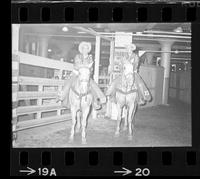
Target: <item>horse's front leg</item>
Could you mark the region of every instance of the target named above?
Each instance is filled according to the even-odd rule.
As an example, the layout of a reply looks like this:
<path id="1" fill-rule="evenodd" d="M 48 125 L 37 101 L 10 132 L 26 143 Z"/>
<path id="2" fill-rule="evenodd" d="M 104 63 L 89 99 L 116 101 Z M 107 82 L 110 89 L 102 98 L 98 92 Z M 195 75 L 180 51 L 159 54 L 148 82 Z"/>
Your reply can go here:
<path id="1" fill-rule="evenodd" d="M 70 143 L 73 142 L 74 138 L 74 134 L 76 122 L 76 116 L 77 110 L 75 108 L 71 108 L 71 112 L 72 122 L 71 130 L 69 140 Z"/>
<path id="2" fill-rule="evenodd" d="M 121 108 L 120 104 L 117 103 L 117 109 L 118 113 L 117 120 L 117 125 L 115 133 L 115 137 L 118 137 L 119 136 L 120 128 L 121 120 L 122 110 L 122 106 Z"/>
<path id="3" fill-rule="evenodd" d="M 86 137 L 86 130 L 87 120 L 90 108 L 91 107 L 87 107 L 83 109 L 82 110 L 82 118 L 81 122 L 82 128 L 82 135 L 81 133 L 82 137 L 82 144 L 87 144 Z"/>
<path id="4" fill-rule="evenodd" d="M 132 140 L 133 126 L 133 120 L 135 115 L 136 109 L 136 102 L 134 102 L 134 103 L 130 105 L 128 112 L 128 140 Z"/>
<path id="5" fill-rule="evenodd" d="M 77 120 L 76 127 L 76 132 L 78 133 L 80 130 L 81 124 L 80 120 L 81 122 L 81 112 L 79 112 L 81 111 L 77 112 L 76 122 Z"/>
<path id="6" fill-rule="evenodd" d="M 128 108 L 126 107 L 125 106 L 123 110 L 124 116 L 124 125 L 123 130 L 126 131 L 127 130 L 128 122 Z"/>

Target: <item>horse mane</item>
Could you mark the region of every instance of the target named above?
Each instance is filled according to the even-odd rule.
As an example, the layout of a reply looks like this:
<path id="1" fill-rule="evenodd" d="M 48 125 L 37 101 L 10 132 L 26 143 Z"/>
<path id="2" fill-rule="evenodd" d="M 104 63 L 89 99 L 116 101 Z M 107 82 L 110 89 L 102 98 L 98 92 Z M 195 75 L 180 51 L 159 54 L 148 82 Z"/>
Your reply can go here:
<path id="1" fill-rule="evenodd" d="M 124 78 L 126 77 L 122 74 L 121 74 L 114 80 L 115 82 L 114 81 L 115 85 L 115 88 L 119 88 L 120 89 L 124 87 L 124 84 L 127 84 L 127 78 Z M 135 81 L 135 71 L 133 74 L 133 78 L 131 79 L 133 79 L 132 86 L 134 85 Z"/>

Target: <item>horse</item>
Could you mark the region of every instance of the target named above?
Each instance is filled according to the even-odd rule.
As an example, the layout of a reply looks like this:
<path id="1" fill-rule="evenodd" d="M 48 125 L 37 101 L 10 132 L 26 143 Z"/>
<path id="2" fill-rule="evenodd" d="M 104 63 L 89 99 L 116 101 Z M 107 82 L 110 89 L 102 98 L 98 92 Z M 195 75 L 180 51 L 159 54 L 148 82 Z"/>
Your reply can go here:
<path id="1" fill-rule="evenodd" d="M 79 68 L 77 77 L 75 81 L 72 84 L 70 88 L 69 95 L 69 102 L 71 111 L 72 123 L 70 135 L 69 140 L 70 144 L 72 141 L 73 143 L 76 124 L 77 123 L 78 130 L 80 127 L 80 122 L 81 124 L 82 131 L 81 135 L 82 139 L 82 144 L 86 144 L 87 143 L 86 138 L 86 129 L 88 118 L 90 111 L 91 106 L 93 99 L 92 92 L 91 94 L 90 88 L 90 84 L 89 86 L 90 80 L 90 69 L 92 65 L 92 63 L 88 64 L 90 65 L 84 66 Z"/>
<path id="2" fill-rule="evenodd" d="M 116 104 L 118 113 L 117 120 L 117 125 L 115 133 L 115 137 L 118 137 L 120 133 L 120 128 L 122 117 L 123 109 L 125 108 L 126 109 L 124 126 L 124 130 L 126 130 L 128 125 L 128 140 L 132 140 L 133 124 L 134 119 L 136 111 L 138 99 L 138 96 L 137 87 L 135 83 L 135 73 L 133 67 L 133 65 L 128 61 L 122 63 L 122 74 L 112 82 L 106 93 L 107 96 L 111 96 L 114 97 L 114 100 Z"/>

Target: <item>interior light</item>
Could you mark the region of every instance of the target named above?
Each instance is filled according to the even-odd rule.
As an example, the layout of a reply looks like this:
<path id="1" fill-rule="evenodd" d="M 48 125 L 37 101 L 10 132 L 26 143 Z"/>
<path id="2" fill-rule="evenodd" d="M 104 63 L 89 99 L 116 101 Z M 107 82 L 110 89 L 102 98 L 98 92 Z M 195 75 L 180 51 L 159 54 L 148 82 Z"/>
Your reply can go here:
<path id="1" fill-rule="evenodd" d="M 142 32 L 136 32 L 137 35 L 142 35 Z"/>
<path id="2" fill-rule="evenodd" d="M 48 49 L 48 52 L 52 52 L 52 49 Z"/>
<path id="3" fill-rule="evenodd" d="M 62 28 L 62 31 L 67 32 L 68 30 L 68 28 L 66 26 Z"/>
<path id="4" fill-rule="evenodd" d="M 177 50 L 175 50 L 174 53 L 177 54 L 180 52 Z"/>
<path id="5" fill-rule="evenodd" d="M 174 32 L 180 33 L 184 32 L 183 31 L 182 27 L 176 27 L 178 28 L 174 29 Z"/>

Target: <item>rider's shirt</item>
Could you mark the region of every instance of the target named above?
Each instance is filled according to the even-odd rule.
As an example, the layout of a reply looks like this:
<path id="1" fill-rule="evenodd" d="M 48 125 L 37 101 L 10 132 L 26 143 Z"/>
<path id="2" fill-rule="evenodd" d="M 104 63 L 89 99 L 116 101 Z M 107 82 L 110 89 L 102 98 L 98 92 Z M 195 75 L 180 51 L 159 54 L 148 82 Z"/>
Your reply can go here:
<path id="1" fill-rule="evenodd" d="M 82 54 L 77 54 L 79 55 L 76 55 L 74 63 L 74 69 L 78 70 L 80 67 L 89 65 L 89 64 L 93 62 L 92 57 L 92 55 L 88 55 L 85 59 Z"/>

